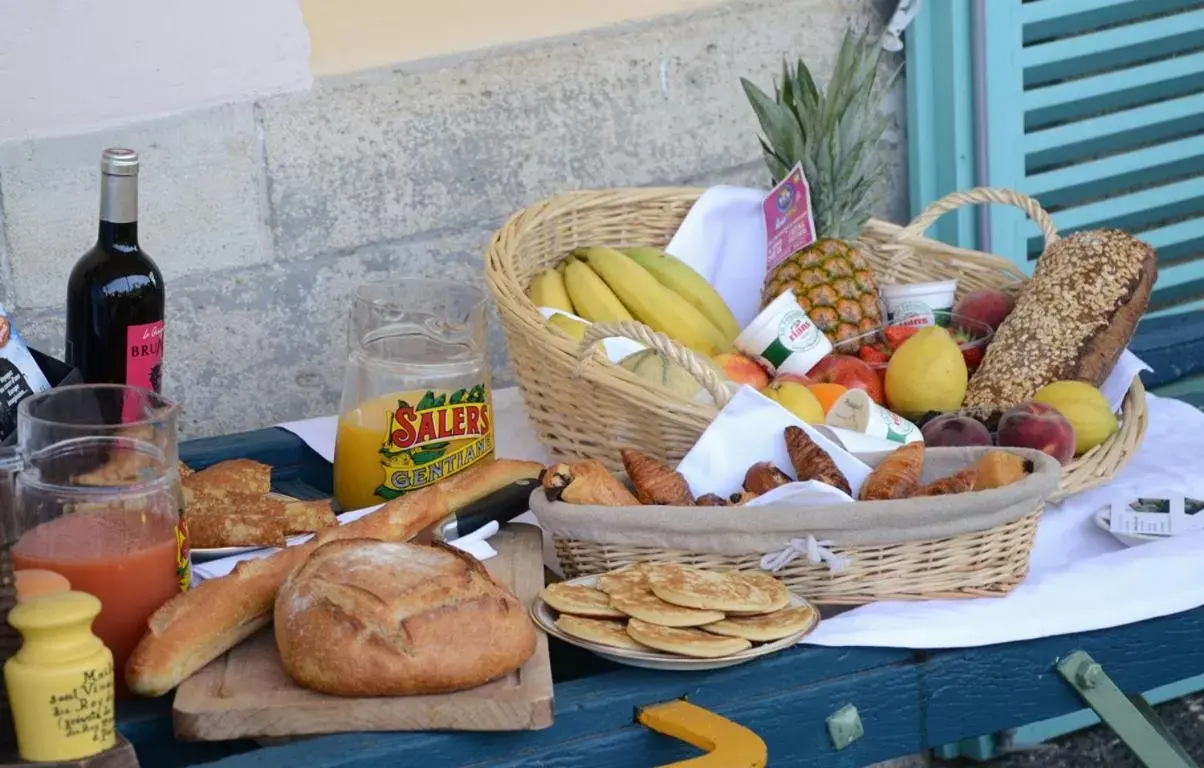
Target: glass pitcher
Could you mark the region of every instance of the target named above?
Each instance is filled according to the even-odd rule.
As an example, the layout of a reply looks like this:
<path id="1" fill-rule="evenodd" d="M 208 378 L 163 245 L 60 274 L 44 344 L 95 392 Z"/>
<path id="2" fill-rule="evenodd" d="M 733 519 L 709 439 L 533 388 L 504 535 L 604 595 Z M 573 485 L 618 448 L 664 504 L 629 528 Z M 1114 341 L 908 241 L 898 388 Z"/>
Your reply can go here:
<path id="1" fill-rule="evenodd" d="M 354 297 L 350 321 L 348 361 L 339 412 L 334 461 L 334 497 L 344 511 L 372 506 L 429 485 L 493 456 L 494 446 L 490 371 L 486 356 L 485 295 L 479 288 L 443 280 L 410 279 L 359 287 Z"/>

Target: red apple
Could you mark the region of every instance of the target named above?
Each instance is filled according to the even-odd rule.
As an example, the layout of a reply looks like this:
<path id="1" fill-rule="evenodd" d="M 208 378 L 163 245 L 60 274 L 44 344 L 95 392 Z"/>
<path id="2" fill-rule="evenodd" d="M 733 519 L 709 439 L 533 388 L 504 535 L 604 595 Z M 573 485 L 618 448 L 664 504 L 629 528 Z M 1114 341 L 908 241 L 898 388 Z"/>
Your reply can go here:
<path id="1" fill-rule="evenodd" d="M 1014 305 L 1013 299 L 1006 294 L 993 290 L 977 290 L 967 294 L 956 304 L 954 315 L 980 322 L 989 326 L 996 331 L 1012 310 Z"/>
<path id="2" fill-rule="evenodd" d="M 1041 402 L 1029 401 L 1014 406 L 1003 413 L 998 423 L 998 445 L 1005 447 L 1019 447 L 1039 450 L 1057 459 L 1063 465 L 1069 464 L 1075 455 L 1076 437 L 1073 427 L 1065 417 L 1053 407 Z"/>
<path id="3" fill-rule="evenodd" d="M 885 405 L 884 389 L 882 378 L 870 365 L 856 357 L 840 354 L 830 354 L 818 362 L 808 373 L 807 377 L 818 383 L 834 383 L 849 389 L 864 389 L 872 400 L 879 405 Z"/>

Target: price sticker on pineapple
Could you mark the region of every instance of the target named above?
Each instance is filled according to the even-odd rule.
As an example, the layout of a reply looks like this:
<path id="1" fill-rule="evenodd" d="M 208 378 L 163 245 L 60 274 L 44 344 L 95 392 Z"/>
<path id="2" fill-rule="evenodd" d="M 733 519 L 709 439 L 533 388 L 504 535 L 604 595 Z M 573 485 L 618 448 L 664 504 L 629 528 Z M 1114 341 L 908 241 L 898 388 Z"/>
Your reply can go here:
<path id="1" fill-rule="evenodd" d="M 814 243 L 816 239 L 810 189 L 800 163 L 794 167 L 786 177 L 774 187 L 763 203 L 767 238 L 767 269 L 772 270 L 784 261 L 788 256 L 801 250 Z"/>

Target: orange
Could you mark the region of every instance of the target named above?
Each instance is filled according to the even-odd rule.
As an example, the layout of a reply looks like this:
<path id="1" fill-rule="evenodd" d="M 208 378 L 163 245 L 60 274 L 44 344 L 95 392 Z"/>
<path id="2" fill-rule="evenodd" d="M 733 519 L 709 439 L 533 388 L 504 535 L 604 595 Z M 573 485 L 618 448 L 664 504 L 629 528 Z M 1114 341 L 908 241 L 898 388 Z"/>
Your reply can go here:
<path id="1" fill-rule="evenodd" d="M 838 384 L 830 383 L 815 383 L 808 387 L 819 401 L 826 416 L 837 399 L 847 392 L 847 388 Z"/>

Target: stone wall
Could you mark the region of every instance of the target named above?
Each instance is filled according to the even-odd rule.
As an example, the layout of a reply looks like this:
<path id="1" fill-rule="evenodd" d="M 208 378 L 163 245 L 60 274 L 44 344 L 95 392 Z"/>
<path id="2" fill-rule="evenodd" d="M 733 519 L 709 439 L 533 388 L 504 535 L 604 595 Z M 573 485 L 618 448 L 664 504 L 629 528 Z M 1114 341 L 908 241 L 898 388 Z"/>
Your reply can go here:
<path id="1" fill-rule="evenodd" d="M 169 309 L 165 389 L 186 404 L 185 431 L 191 436 L 229 432 L 335 411 L 341 389 L 349 295 L 358 283 L 408 275 L 439 276 L 481 282 L 483 245 L 506 216 L 525 205 L 563 190 L 599 187 L 727 183 L 765 185 L 755 122 L 738 83 L 744 75 L 767 88 L 784 55 L 803 55 L 825 81 L 845 24 L 878 21 L 881 3 L 868 0 L 738 0 L 708 9 L 533 43 L 317 80 L 312 89 L 79 135 L 0 144 L 0 299 L 11 308 L 28 339 L 48 352 L 62 353 L 64 284 L 72 263 L 94 240 L 98 154 L 104 146 L 127 145 L 142 151 L 142 242 L 165 272 Z M 900 221 L 907 215 L 901 87 L 888 104 L 899 126 L 883 142 L 893 167 L 884 217 Z M 496 384 L 513 381 L 496 322 L 490 337 Z"/>

